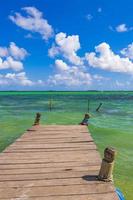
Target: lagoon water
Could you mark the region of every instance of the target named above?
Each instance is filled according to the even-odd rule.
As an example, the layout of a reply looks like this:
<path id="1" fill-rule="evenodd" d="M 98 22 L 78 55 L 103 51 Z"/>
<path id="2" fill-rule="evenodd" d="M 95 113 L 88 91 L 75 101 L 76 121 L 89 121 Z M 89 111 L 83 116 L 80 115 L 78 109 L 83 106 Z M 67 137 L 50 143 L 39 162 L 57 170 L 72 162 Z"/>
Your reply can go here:
<path id="1" fill-rule="evenodd" d="M 0 150 L 2 151 L 5 147 L 11 143 L 18 137 L 28 128 L 33 124 L 34 118 L 36 112 L 41 112 L 42 116 L 42 124 L 77 124 L 83 119 L 84 113 L 88 112 L 88 99 L 89 101 L 89 111 L 91 114 L 89 129 L 98 147 L 101 154 L 106 146 L 112 146 L 116 148 L 118 152 L 115 169 L 114 175 L 115 185 L 121 189 L 125 195 L 127 200 L 132 200 L 133 198 L 132 192 L 133 184 L 133 92 L 0 92 Z M 99 112 L 94 111 L 101 101 L 103 104 Z M 49 110 L 49 102 L 52 98 L 52 111 Z"/>

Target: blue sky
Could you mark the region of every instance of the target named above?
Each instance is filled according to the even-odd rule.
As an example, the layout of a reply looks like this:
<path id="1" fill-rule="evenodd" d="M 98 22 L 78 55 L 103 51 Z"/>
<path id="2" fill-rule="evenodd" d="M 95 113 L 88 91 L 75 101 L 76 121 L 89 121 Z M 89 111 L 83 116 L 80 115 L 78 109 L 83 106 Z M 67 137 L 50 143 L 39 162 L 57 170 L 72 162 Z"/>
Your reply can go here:
<path id="1" fill-rule="evenodd" d="M 87 90 L 91 89 L 102 90 L 133 90 L 133 30 L 132 15 L 133 5 L 132 0 L 113 0 L 109 1 L 105 0 L 57 0 L 27 0 L 17 1 L 3 0 L 0 7 L 0 26 L 1 24 L 0 34 L 0 90 Z"/>

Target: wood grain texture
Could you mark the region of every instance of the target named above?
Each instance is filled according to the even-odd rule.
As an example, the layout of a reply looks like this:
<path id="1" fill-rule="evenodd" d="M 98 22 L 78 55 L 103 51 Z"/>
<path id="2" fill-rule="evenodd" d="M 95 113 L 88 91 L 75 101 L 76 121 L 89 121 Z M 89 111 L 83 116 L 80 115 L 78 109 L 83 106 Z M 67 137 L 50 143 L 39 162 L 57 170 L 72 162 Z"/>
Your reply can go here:
<path id="1" fill-rule="evenodd" d="M 101 182 L 96 179 L 101 165 L 101 159 L 93 140 L 88 131 L 87 127 L 78 125 L 71 125 L 67 126 L 61 125 L 40 125 L 38 126 L 33 126 L 11 145 L 0 154 L 0 200 L 58 200 L 118 200 L 115 190 L 114 185 L 110 183 Z"/>

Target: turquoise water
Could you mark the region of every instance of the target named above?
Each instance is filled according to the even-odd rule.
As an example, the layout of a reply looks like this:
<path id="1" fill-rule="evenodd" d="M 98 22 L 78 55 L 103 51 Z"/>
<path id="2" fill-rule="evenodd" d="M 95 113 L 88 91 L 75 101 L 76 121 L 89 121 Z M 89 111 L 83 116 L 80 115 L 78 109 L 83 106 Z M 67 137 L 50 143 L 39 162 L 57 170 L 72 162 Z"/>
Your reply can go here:
<path id="1" fill-rule="evenodd" d="M 42 124 L 78 124 L 81 120 L 86 112 L 88 112 L 88 99 L 89 101 L 89 111 L 92 116 L 90 120 L 90 124 L 89 129 L 93 136 L 101 154 L 106 146 L 111 146 L 115 147 L 118 152 L 115 169 L 114 175 L 115 185 L 121 189 L 124 193 L 127 200 L 132 200 L 133 176 L 133 92 L 66 92 L 68 93 L 62 92 L 0 92 L 0 129 L 1 127 L 0 135 L 0 150 L 2 151 L 5 147 L 11 143 L 25 131 L 28 128 L 33 124 L 34 118 L 36 112 L 42 112 Z M 101 101 L 103 104 L 99 112 L 94 111 Z M 52 111 L 49 110 L 49 100 L 52 99 Z"/>

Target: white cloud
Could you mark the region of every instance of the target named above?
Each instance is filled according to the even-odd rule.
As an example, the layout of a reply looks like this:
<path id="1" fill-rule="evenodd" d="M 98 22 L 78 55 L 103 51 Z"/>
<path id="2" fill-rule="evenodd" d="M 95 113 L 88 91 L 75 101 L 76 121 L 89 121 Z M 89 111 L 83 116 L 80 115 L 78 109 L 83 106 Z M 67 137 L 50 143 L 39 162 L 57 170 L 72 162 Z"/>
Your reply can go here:
<path id="1" fill-rule="evenodd" d="M 20 27 L 26 30 L 33 32 L 39 33 L 42 37 L 44 40 L 48 40 L 53 34 L 53 29 L 51 25 L 50 26 L 47 20 L 43 18 L 43 14 L 39 10 L 34 7 L 25 7 L 21 9 L 26 12 L 27 16 L 26 17 L 21 15 L 20 13 L 15 13 L 15 15 L 13 16 L 9 16 L 10 20 Z"/>
<path id="2" fill-rule="evenodd" d="M 120 80 L 121 81 L 117 80 L 113 83 L 115 83 L 116 88 L 124 90 L 122 89 L 131 89 L 132 91 L 132 82 L 130 81 L 125 81 L 123 82 Z"/>
<path id="3" fill-rule="evenodd" d="M 55 60 L 56 68 L 58 72 L 52 76 L 50 76 L 47 82 L 50 85 L 55 85 L 70 86 L 75 87 L 79 86 L 83 86 L 83 88 L 86 88 L 91 85 L 92 79 L 90 74 L 82 70 L 82 66 L 80 69 L 80 67 L 67 65 L 66 63 L 61 60 Z"/>
<path id="4" fill-rule="evenodd" d="M 5 47 L 0 47 L 0 57 L 4 57 L 8 56 L 9 52 L 8 54 L 8 49 Z"/>
<path id="5" fill-rule="evenodd" d="M 82 60 L 78 55 L 77 57 L 77 52 L 80 48 L 79 36 L 77 35 L 67 36 L 66 33 L 63 33 L 61 32 L 56 35 L 55 40 L 57 46 L 53 45 L 51 49 L 49 49 L 49 56 L 52 57 L 53 57 L 60 54 L 61 55 L 65 58 L 70 62 L 75 65 L 81 65 L 83 64 Z"/>
<path id="6" fill-rule="evenodd" d="M 0 70 L 7 69 L 11 69 L 15 71 L 18 71 L 23 70 L 23 63 L 20 61 L 23 60 L 28 54 L 28 52 L 23 48 L 18 47 L 14 42 L 11 42 L 9 46 L 10 47 L 0 47 Z"/>
<path id="7" fill-rule="evenodd" d="M 34 38 L 32 34 L 30 33 L 29 33 L 23 37 L 25 37 L 25 38 L 29 39 Z"/>
<path id="8" fill-rule="evenodd" d="M 45 83 L 43 82 L 45 81 L 39 80 L 36 82 L 36 84 L 41 86 L 42 84 L 42 87 Z"/>
<path id="9" fill-rule="evenodd" d="M 28 54 L 28 52 L 23 48 L 18 47 L 14 42 L 11 42 L 9 46 L 10 47 L 0 47 L 0 57 L 5 57 L 12 56 L 14 59 L 19 60 L 23 60 Z"/>
<path id="10" fill-rule="evenodd" d="M 23 64 L 21 60 L 23 60 L 28 54 L 28 53 L 24 48 L 20 48 L 13 42 L 11 42 L 9 46 L 10 47 L 0 47 L 0 70 L 5 70 L 9 69 L 15 71 L 20 71 L 24 69 Z M 14 73 L 0 74 L 0 86 L 9 85 L 14 85 L 14 86 L 18 85 L 23 86 L 44 85 L 44 83 L 42 80 L 32 81 L 27 77 L 25 72 L 23 71 L 24 72 Z"/>
<path id="11" fill-rule="evenodd" d="M 56 68 L 60 71 L 64 71 L 69 70 L 69 68 L 67 64 L 61 60 L 56 60 L 55 63 Z"/>
<path id="12" fill-rule="evenodd" d="M 23 48 L 19 48 L 14 42 L 11 42 L 10 45 L 9 50 L 8 48 L 9 54 L 10 55 L 17 60 L 22 60 L 28 55 L 27 51 Z"/>
<path id="13" fill-rule="evenodd" d="M 9 85 L 13 85 L 28 86 L 32 86 L 37 85 L 35 86 L 41 85 L 39 86 L 44 85 L 44 82 L 41 80 L 33 81 L 28 78 L 25 72 L 21 72 L 19 73 L 8 73 L 5 75 L 1 75 L 0 77 L 1 83 L 3 79 L 3 83 L 4 82 Z"/>
<path id="14" fill-rule="evenodd" d="M 19 71 L 23 69 L 23 63 L 19 61 L 14 60 L 12 57 L 8 57 L 4 60 L 3 61 L 0 57 L 0 70 L 5 69 L 11 69 L 17 71 Z"/>
<path id="15" fill-rule="evenodd" d="M 14 80 L 19 81 L 21 85 L 25 86 L 29 86 L 33 85 L 33 82 L 32 81 L 27 78 L 29 77 L 27 77 L 25 72 L 20 72 L 22 73 L 16 74 L 16 77 L 15 75 Z"/>
<path id="16" fill-rule="evenodd" d="M 132 43 L 128 45 L 128 47 L 121 50 L 121 54 L 129 58 L 129 59 L 133 59 L 133 43 Z"/>
<path id="17" fill-rule="evenodd" d="M 94 76 L 93 74 L 93 79 L 97 80 L 98 81 L 104 80 L 105 78 L 103 76 L 96 74 Z"/>
<path id="18" fill-rule="evenodd" d="M 127 24 L 121 24 L 117 26 L 116 29 L 117 32 L 127 32 L 128 30 L 128 29 L 126 25 Z"/>
<path id="19" fill-rule="evenodd" d="M 124 84 L 124 83 L 117 80 L 116 79 L 115 83 L 117 87 L 123 87 L 127 84 Z"/>
<path id="20" fill-rule="evenodd" d="M 119 25 L 114 29 L 118 32 L 127 32 L 133 30 L 133 27 L 127 27 L 127 25 L 125 24 L 121 24 Z"/>
<path id="21" fill-rule="evenodd" d="M 48 51 L 48 53 L 49 57 L 53 58 L 57 55 L 59 54 L 60 50 L 61 49 L 53 44 L 52 46 Z"/>
<path id="22" fill-rule="evenodd" d="M 13 85 L 28 86 L 32 86 L 34 83 L 30 80 L 28 79 L 25 72 L 20 72 L 22 73 L 8 73 L 5 75 L 0 74 L 0 85 Z"/>
<path id="23" fill-rule="evenodd" d="M 130 58 L 124 58 L 117 55 L 111 50 L 110 46 L 106 43 L 101 43 L 101 44 L 95 47 L 95 52 L 88 53 L 87 52 L 85 56 L 87 61 L 88 61 L 89 65 L 95 68 L 96 67 L 104 70 L 108 70 L 114 72 L 120 72 L 129 73 L 133 73 L 133 63 L 128 59 Z"/>
<path id="24" fill-rule="evenodd" d="M 94 18 L 93 17 L 91 14 L 87 14 L 86 17 L 87 20 L 90 21 Z"/>

